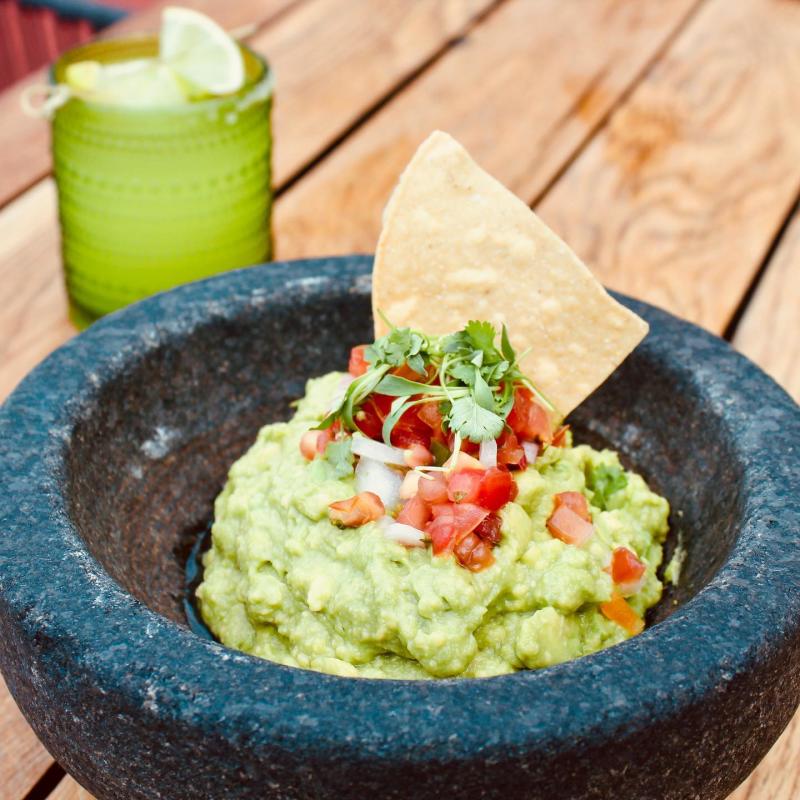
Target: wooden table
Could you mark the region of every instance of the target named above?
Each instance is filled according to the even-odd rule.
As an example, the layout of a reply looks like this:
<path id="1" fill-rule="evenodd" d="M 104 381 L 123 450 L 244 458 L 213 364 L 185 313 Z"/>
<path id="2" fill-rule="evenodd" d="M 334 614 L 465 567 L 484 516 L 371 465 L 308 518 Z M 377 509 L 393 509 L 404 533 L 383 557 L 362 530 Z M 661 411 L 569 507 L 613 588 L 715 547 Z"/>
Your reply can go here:
<path id="1" fill-rule="evenodd" d="M 275 116 L 275 227 L 278 258 L 372 251 L 388 192 L 417 144 L 434 128 L 446 129 L 463 142 L 479 162 L 535 208 L 581 254 L 607 285 L 653 302 L 724 337 L 770 372 L 796 399 L 800 397 L 800 55 L 800 4 L 779 0 L 355 0 L 193 0 L 230 29 L 253 23 L 249 44 L 272 60 L 278 82 Z M 0 393 L 3 398 L 35 363 L 76 332 L 66 320 L 47 126 L 18 113 L 19 85 L 0 95 Z M 0 681 L 0 800 L 88 798 L 41 747 Z M 800 794 L 800 714 L 767 757 L 731 800 L 795 800 Z M 128 30 L 157 28 L 158 7 L 119 26 Z"/>

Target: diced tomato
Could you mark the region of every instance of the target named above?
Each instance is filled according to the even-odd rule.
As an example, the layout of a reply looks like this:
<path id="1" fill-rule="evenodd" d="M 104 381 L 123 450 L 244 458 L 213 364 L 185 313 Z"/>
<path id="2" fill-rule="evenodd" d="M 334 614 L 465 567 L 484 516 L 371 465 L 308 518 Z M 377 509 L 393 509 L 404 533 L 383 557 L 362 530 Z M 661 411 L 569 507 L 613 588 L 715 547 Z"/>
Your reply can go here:
<path id="1" fill-rule="evenodd" d="M 417 494 L 405 503 L 397 517 L 397 522 L 409 525 L 420 530 L 424 530 L 432 515 L 430 508 L 421 497 Z"/>
<path id="2" fill-rule="evenodd" d="M 478 572 L 494 563 L 494 558 L 491 551 L 491 546 L 474 533 L 469 533 L 456 544 L 454 548 L 454 554 L 461 565 L 474 572 Z"/>
<path id="3" fill-rule="evenodd" d="M 556 447 L 564 447 L 566 444 L 567 434 L 570 429 L 570 425 L 563 425 L 554 433 L 552 441 L 552 445 Z"/>
<path id="4" fill-rule="evenodd" d="M 465 469 L 449 474 L 447 485 L 448 498 L 455 503 L 474 503 L 477 501 L 481 486 L 481 482 L 484 474 L 482 470 L 470 469 Z"/>
<path id="5" fill-rule="evenodd" d="M 445 438 L 443 430 L 443 418 L 439 410 L 439 400 L 432 402 L 427 402 L 422 404 L 417 407 L 417 412 L 418 418 L 430 428 L 434 439 L 444 442 Z"/>
<path id="6" fill-rule="evenodd" d="M 498 447 L 497 460 L 498 466 L 506 466 L 510 468 L 525 469 L 527 462 L 524 451 L 515 433 L 505 430 L 498 441 Z"/>
<path id="7" fill-rule="evenodd" d="M 452 551 L 454 547 L 466 534 L 470 533 L 485 519 L 489 512 L 473 504 L 465 503 L 458 504 L 441 504 L 432 508 L 433 520 L 426 526 L 426 530 L 432 542 L 434 555 L 438 555 Z"/>
<path id="8" fill-rule="evenodd" d="M 617 547 L 612 554 L 611 569 L 611 576 L 620 593 L 624 597 L 635 594 L 641 589 L 646 569 L 646 565 L 628 547 Z"/>
<path id="9" fill-rule="evenodd" d="M 537 402 L 533 393 L 525 387 L 520 387 L 515 390 L 515 400 L 512 409 L 507 418 L 507 423 L 519 438 L 530 440 L 537 439 L 542 442 L 549 443 L 552 439 L 552 424 L 547 410 Z"/>
<path id="10" fill-rule="evenodd" d="M 492 511 L 496 511 L 515 498 L 517 493 L 517 485 L 510 473 L 505 469 L 494 467 L 485 471 L 481 476 L 480 486 L 476 502 L 482 507 Z"/>
<path id="11" fill-rule="evenodd" d="M 445 469 L 449 472 L 456 472 L 464 470 L 475 470 L 482 471 L 486 469 L 480 461 L 462 450 L 458 454 L 456 458 L 451 457 L 445 464 Z"/>
<path id="12" fill-rule="evenodd" d="M 329 504 L 329 519 L 335 524 L 341 527 L 357 527 L 381 518 L 385 513 L 385 508 L 379 496 L 371 492 L 361 492 L 350 498 Z"/>
<path id="13" fill-rule="evenodd" d="M 554 496 L 555 504 L 555 509 L 564 506 L 570 509 L 587 522 L 593 522 L 589 508 L 588 502 L 582 493 L 576 491 L 560 492 Z"/>
<path id="14" fill-rule="evenodd" d="M 610 601 L 600 604 L 600 609 L 604 616 L 622 627 L 632 635 L 636 635 L 642 632 L 644 628 L 644 622 L 617 590 L 614 590 Z"/>
<path id="15" fill-rule="evenodd" d="M 370 365 L 365 358 L 366 345 L 358 345 L 351 349 L 348 367 L 348 372 L 355 377 L 361 376 L 368 370 Z"/>
<path id="16" fill-rule="evenodd" d="M 328 443 L 332 441 L 334 437 L 334 433 L 331 427 L 325 430 L 310 430 L 305 432 L 302 436 L 300 442 L 300 449 L 301 453 L 306 459 L 311 460 L 324 453 Z"/>
<path id="17" fill-rule="evenodd" d="M 383 423 L 390 410 L 392 398 L 384 395 L 371 394 L 354 415 L 355 424 L 364 435 L 378 441 L 382 441 L 382 429 Z"/>
<path id="18" fill-rule="evenodd" d="M 419 480 L 418 491 L 421 498 L 431 505 L 446 503 L 448 499 L 447 482 L 445 475 L 441 472 L 432 472 L 427 474 Z"/>
<path id="19" fill-rule="evenodd" d="M 463 438 L 460 445 L 460 452 L 470 456 L 476 457 L 479 453 L 480 445 Z M 453 433 L 449 433 L 447 437 L 447 445 L 451 451 L 455 451 L 455 436 Z"/>
<path id="20" fill-rule="evenodd" d="M 391 442 L 394 446 L 406 449 L 411 448 L 415 445 L 420 445 L 428 450 L 431 439 L 431 429 L 419 419 L 415 408 L 410 408 L 402 415 L 392 431 Z"/>
<path id="21" fill-rule="evenodd" d="M 502 521 L 500 517 L 496 514 L 490 514 L 475 528 L 474 533 L 493 546 L 500 543 L 502 536 L 501 531 Z"/>
<path id="22" fill-rule="evenodd" d="M 432 464 L 434 459 L 432 454 L 428 448 L 421 444 L 414 444 L 405 451 L 404 458 L 406 465 L 412 468 L 423 466 L 428 466 Z"/>
<path id="23" fill-rule="evenodd" d="M 586 542 L 594 533 L 593 525 L 587 521 L 566 505 L 556 506 L 547 522 L 547 527 L 552 536 L 568 544 L 580 545 Z"/>

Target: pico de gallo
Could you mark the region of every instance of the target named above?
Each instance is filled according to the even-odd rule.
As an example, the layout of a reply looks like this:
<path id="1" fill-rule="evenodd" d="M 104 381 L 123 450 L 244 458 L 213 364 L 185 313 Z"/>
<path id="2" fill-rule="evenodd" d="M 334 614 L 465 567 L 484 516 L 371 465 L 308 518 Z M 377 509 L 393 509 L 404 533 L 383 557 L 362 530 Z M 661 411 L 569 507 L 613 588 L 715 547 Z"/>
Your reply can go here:
<path id="1" fill-rule="evenodd" d="M 475 321 L 453 335 L 435 338 L 408 328 L 395 328 L 372 344 L 352 348 L 347 373 L 325 419 L 301 437 L 299 450 L 309 461 L 320 457 L 355 466 L 357 494 L 329 504 L 329 518 L 337 527 L 350 528 L 381 521 L 386 536 L 408 547 L 430 547 L 434 557 L 451 557 L 468 570 L 479 572 L 494 564 L 493 550 L 502 540 L 501 508 L 516 498 L 519 489 L 513 475 L 533 463 L 548 447 L 561 447 L 570 442 L 569 426 L 560 425 L 557 410 L 520 371 L 505 326 L 496 345 L 497 334 L 491 323 Z M 641 588 L 646 566 L 628 547 L 615 548 L 608 570 L 615 587 L 611 600 L 601 605 L 601 612 L 631 633 L 639 633 L 644 623 L 625 600 Z M 545 526 L 552 537 L 581 548 L 596 535 L 588 501 L 580 491 L 558 492 Z"/>

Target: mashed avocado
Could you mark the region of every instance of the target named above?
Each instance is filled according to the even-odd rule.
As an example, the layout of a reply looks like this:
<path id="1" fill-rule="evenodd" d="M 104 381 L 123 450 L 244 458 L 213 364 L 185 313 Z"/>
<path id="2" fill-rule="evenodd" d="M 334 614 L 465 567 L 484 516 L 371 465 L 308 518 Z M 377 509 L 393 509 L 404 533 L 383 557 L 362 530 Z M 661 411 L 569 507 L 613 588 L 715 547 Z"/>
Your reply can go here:
<path id="1" fill-rule="evenodd" d="M 197 593 L 204 620 L 225 645 L 283 664 L 350 676 L 390 678 L 480 677 L 547 666 L 599 650 L 626 639 L 630 635 L 598 609 L 612 597 L 612 581 L 607 569 L 614 548 L 626 546 L 648 567 L 642 588 L 627 601 L 640 616 L 660 599 L 662 586 L 656 575 L 667 530 L 668 504 L 632 472 L 622 473 L 616 453 L 583 446 L 548 447 L 533 466 L 515 474 L 519 496 L 502 509 L 502 541 L 494 550 L 495 564 L 476 574 L 458 565 L 453 556 L 433 556 L 429 548 L 407 548 L 385 538 L 378 522 L 343 531 L 329 522 L 327 504 L 355 494 L 353 475 L 341 478 L 326 459 L 305 460 L 299 452 L 300 437 L 324 415 L 342 375 L 335 373 L 310 381 L 291 422 L 266 425 L 249 451 L 232 466 L 227 484 L 216 501 L 212 548 L 206 555 L 204 580 Z M 586 545 L 577 548 L 552 537 L 545 526 L 558 492 L 580 491 L 588 498 L 596 533 Z"/>

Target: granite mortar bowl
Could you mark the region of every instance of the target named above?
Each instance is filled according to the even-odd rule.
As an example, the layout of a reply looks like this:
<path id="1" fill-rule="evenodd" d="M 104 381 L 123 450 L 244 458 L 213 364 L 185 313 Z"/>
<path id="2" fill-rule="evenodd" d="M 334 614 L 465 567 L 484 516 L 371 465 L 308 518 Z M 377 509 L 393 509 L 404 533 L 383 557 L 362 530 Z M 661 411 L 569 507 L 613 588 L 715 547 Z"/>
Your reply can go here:
<path id="1" fill-rule="evenodd" d="M 54 757 L 100 800 L 291 798 L 523 798 L 666 800 L 723 798 L 748 774 L 786 725 L 800 698 L 800 470 L 800 410 L 780 388 L 722 341 L 649 306 L 622 298 L 651 323 L 651 333 L 620 370 L 572 416 L 580 439 L 611 444 L 672 502 L 672 532 L 686 543 L 688 554 L 681 585 L 665 597 L 642 635 L 609 650 L 556 667 L 487 679 L 424 682 L 357 680 L 288 668 L 232 651 L 188 631 L 181 605 L 184 561 L 233 462 L 265 422 L 285 418 L 308 377 L 345 365 L 349 347 L 370 337 L 370 257 L 355 256 L 263 266 L 220 276 L 157 296 L 103 320 L 53 354 L 22 383 L 0 412 L 0 667 L 21 709 Z"/>

